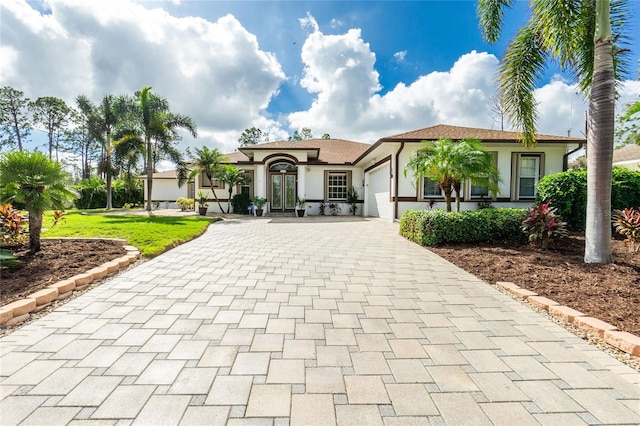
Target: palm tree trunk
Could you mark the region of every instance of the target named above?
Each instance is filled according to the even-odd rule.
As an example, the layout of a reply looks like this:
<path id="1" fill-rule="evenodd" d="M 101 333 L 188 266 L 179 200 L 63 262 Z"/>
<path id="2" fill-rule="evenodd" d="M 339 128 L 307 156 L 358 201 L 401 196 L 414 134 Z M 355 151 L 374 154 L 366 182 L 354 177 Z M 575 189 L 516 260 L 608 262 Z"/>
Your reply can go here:
<path id="1" fill-rule="evenodd" d="M 443 188 L 444 195 L 446 206 L 446 211 L 448 212 L 452 212 L 451 199 L 452 190 L 450 186 L 446 188 Z"/>
<path id="2" fill-rule="evenodd" d="M 37 214 L 30 212 L 29 217 L 29 235 L 30 253 L 34 254 L 41 250 L 41 233 L 43 217 L 42 213 Z"/>
<path id="3" fill-rule="evenodd" d="M 146 184 L 147 188 L 147 198 L 146 211 L 152 211 L 152 197 L 153 175 L 153 155 L 151 143 L 150 139 L 147 135 L 146 148 L 146 163 L 147 180 Z"/>
<path id="4" fill-rule="evenodd" d="M 611 240 L 611 203 L 612 165 L 614 130 L 615 98 L 614 75 L 612 45 L 610 39 L 600 39 L 596 41 L 594 57 L 594 69 L 589 106 L 589 125 L 587 139 L 587 201 L 584 263 L 612 263 Z M 609 19 L 608 12 L 605 19 Z"/>
<path id="5" fill-rule="evenodd" d="M 224 213 L 224 210 L 215 192 L 215 190 L 213 187 L 213 181 L 211 177 L 210 180 L 212 183 L 212 188 L 211 188 L 214 198 L 218 205 L 221 213 Z"/>
<path id="6" fill-rule="evenodd" d="M 231 205 L 232 191 L 233 189 L 231 185 L 230 184 L 229 192 L 228 203 L 227 214 L 229 214 L 230 213 Z"/>

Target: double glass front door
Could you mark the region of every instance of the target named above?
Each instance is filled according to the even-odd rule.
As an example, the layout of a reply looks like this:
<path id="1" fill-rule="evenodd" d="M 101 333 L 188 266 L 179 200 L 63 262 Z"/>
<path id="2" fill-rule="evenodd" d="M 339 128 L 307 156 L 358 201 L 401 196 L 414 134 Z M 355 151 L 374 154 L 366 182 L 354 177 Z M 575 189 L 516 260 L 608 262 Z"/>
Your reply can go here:
<path id="1" fill-rule="evenodd" d="M 294 210 L 296 201 L 296 174 L 291 174 L 280 173 L 271 175 L 271 211 L 279 211 Z"/>

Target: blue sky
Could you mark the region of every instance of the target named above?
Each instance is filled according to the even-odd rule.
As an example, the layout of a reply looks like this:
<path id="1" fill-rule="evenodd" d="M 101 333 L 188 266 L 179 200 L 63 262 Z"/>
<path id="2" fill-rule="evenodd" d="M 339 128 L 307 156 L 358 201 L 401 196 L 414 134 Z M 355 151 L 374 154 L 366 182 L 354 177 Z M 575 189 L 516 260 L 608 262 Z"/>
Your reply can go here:
<path id="1" fill-rule="evenodd" d="M 75 96 L 83 93 L 98 102 L 105 94 L 132 93 L 147 84 L 169 100 L 174 110 L 194 117 L 200 129 L 197 141 L 185 136 L 182 147 L 208 145 L 232 152 L 242 130 L 255 125 L 270 133 L 271 141 L 284 138 L 295 130 L 309 126 L 317 137 L 327 132 L 336 137 L 371 143 L 384 136 L 441 123 L 494 129 L 497 123 L 488 106 L 490 97 L 495 94 L 495 76 L 506 45 L 517 29 L 528 19 L 528 2 L 518 1 L 507 11 L 503 36 L 495 46 L 484 43 L 479 29 L 475 1 L 219 1 L 49 0 L 45 1 L 5 0 L 0 5 L 0 85 L 12 85 L 32 98 L 57 95 L 73 105 Z M 583 127 L 585 101 L 578 95 L 570 77 L 551 65 L 537 86 L 536 97 L 540 105 L 539 132 L 565 135 L 570 127 L 575 137 Z M 640 93 L 637 70 L 640 56 L 640 34 L 637 16 L 633 16 L 629 29 L 632 71 L 622 89 L 620 104 L 637 98 Z"/>

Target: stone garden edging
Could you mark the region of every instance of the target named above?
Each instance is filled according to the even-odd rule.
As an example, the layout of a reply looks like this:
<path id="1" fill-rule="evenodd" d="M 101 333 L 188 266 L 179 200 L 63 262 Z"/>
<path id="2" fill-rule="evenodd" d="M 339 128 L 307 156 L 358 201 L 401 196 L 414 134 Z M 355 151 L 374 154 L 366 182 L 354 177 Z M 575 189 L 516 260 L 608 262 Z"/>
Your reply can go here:
<path id="1" fill-rule="evenodd" d="M 46 288 L 37 291 L 24 298 L 0 307 L 0 327 L 9 327 L 22 322 L 30 318 L 30 314 L 38 312 L 44 309 L 54 301 L 67 298 L 75 292 L 82 291 L 91 283 L 114 273 L 134 262 L 140 257 L 140 251 L 134 246 L 127 245 L 127 241 L 123 239 L 101 238 L 55 238 L 59 239 L 92 240 L 108 241 L 121 246 L 126 250 L 127 254 L 77 275 L 50 285 Z"/>
<path id="2" fill-rule="evenodd" d="M 511 282 L 498 282 L 495 284 L 518 298 L 525 300 L 533 305 L 546 311 L 551 315 L 578 328 L 587 333 L 603 339 L 606 343 L 622 351 L 634 356 L 640 357 L 640 337 L 630 333 L 621 331 L 616 327 L 599 319 L 591 317 L 569 307 L 561 305 L 553 300 L 543 297 L 532 291 L 522 288 Z"/>

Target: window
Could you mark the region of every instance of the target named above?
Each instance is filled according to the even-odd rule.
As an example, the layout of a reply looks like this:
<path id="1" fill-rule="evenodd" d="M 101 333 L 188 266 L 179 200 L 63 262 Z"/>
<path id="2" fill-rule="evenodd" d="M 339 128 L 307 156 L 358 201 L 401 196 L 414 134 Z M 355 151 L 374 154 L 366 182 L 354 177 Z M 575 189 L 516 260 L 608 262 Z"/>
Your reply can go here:
<path id="1" fill-rule="evenodd" d="M 244 171 L 244 175 L 245 179 L 244 184 L 238 186 L 236 190 L 238 194 L 246 194 L 251 200 L 253 197 L 253 170 Z"/>
<path id="2" fill-rule="evenodd" d="M 468 198 L 474 199 L 483 198 L 489 198 L 489 192 L 488 188 L 482 185 L 474 185 L 469 180 L 468 184 L 470 189 L 469 190 Z M 498 152 L 490 152 L 493 156 L 493 162 L 494 166 L 497 166 L 497 158 Z"/>
<path id="3" fill-rule="evenodd" d="M 203 172 L 201 174 L 201 187 L 212 187 L 211 182 L 207 175 Z M 213 188 L 224 188 L 224 183 L 218 180 L 214 180 L 214 183 Z"/>
<path id="4" fill-rule="evenodd" d="M 513 161 L 515 172 L 513 179 L 512 190 L 512 199 L 519 200 L 530 200 L 535 198 L 537 194 L 537 185 L 541 176 L 543 175 L 544 165 L 544 154 L 534 154 L 514 153 L 514 157 Z"/>
<path id="5" fill-rule="evenodd" d="M 325 201 L 346 201 L 348 190 L 351 184 L 351 171 L 325 171 Z"/>
<path id="6" fill-rule="evenodd" d="M 431 179 L 425 177 L 422 181 L 422 199 L 439 198 L 443 197 L 443 194 L 438 182 Z"/>

